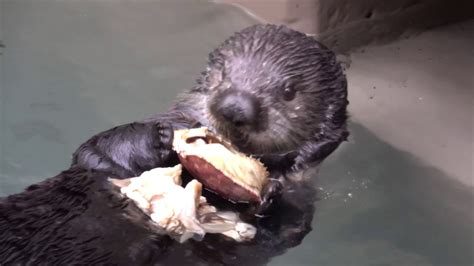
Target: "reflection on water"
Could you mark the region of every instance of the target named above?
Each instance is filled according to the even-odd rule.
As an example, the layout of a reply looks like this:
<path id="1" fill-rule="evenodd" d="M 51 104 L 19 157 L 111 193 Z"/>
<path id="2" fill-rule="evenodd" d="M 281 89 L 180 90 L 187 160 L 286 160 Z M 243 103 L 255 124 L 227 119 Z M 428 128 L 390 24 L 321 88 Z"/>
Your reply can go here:
<path id="1" fill-rule="evenodd" d="M 233 32 L 253 23 L 245 14 L 234 8 L 206 3 L 177 2 L 125 1 L 8 1 L 1 1 L 2 15 L 2 49 L 1 60 L 2 80 L 0 108 L 0 196 L 20 191 L 23 187 L 57 173 L 68 165 L 72 151 L 91 134 L 119 123 L 127 122 L 165 109 L 178 92 L 190 87 L 204 65 L 207 52 Z M 453 182 L 440 171 L 425 166 L 409 155 L 391 147 L 366 130 L 363 125 L 351 124 L 352 138 L 327 161 L 313 181 L 319 199 L 315 205 L 315 210 L 304 213 L 287 211 L 282 217 L 284 223 L 290 225 L 283 232 L 304 236 L 300 245 L 297 237 L 294 242 L 256 246 L 226 247 L 217 252 L 212 248 L 222 244 L 211 238 L 209 244 L 172 246 L 166 262 L 190 261 L 197 264 L 224 261 L 230 263 L 284 265 L 473 265 L 472 249 L 473 191 Z M 313 209 L 312 201 L 302 201 L 300 208 L 306 210 Z M 295 232 L 294 228 L 308 228 L 308 224 L 297 224 L 311 221 L 312 231 Z"/>

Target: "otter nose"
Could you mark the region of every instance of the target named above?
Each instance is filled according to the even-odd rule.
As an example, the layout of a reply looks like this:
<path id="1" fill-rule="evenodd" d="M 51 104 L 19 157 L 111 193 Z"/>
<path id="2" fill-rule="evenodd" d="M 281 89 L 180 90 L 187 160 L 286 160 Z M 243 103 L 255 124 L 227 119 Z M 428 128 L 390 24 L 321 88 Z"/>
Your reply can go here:
<path id="1" fill-rule="evenodd" d="M 258 100 L 250 94 L 246 94 L 241 92 L 236 92 L 228 94 L 223 97 L 218 105 L 217 111 L 229 122 L 238 127 L 255 124 L 258 118 L 259 108 Z"/>

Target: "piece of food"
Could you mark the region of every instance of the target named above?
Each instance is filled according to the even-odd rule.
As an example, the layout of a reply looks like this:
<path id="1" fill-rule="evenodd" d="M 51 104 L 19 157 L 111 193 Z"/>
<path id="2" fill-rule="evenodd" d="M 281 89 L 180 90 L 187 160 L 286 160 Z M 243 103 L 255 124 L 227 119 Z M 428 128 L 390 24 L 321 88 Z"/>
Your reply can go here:
<path id="1" fill-rule="evenodd" d="M 119 180 L 111 179 L 112 183 L 121 186 L 121 193 L 131 199 L 163 230 L 181 243 L 192 237 L 197 238 L 203 238 L 206 232 L 202 229 L 196 216 L 197 203 L 200 201 L 202 185 L 196 181 L 190 182 L 184 189 L 181 185 L 181 180 L 182 166 L 178 165 L 171 168 L 157 168 L 144 172 L 141 176 L 132 178 L 125 180 Z"/>
<path id="2" fill-rule="evenodd" d="M 236 213 L 230 212 L 220 212 L 215 207 L 208 204 L 206 199 L 201 195 L 202 189 L 202 184 L 196 180 L 192 180 L 183 188 L 181 182 L 182 165 L 178 165 L 171 168 L 157 168 L 144 172 L 141 176 L 123 180 L 113 179 L 108 179 L 115 185 L 121 188 L 121 193 L 134 201 L 151 219 L 158 227 L 162 233 L 166 233 L 181 243 L 191 238 L 198 240 L 202 239 L 206 233 L 220 233 L 232 238 L 237 241 L 243 241 L 251 239 L 255 236 L 256 230 L 254 226 L 242 222 Z"/>
<path id="3" fill-rule="evenodd" d="M 143 172 L 141 176 L 132 178 L 119 180 L 120 179 L 110 179 L 112 183 L 120 187 L 121 189 L 121 193 L 125 195 L 136 202 L 139 207 L 144 210 L 148 210 L 151 206 L 150 203 L 153 197 L 175 192 L 177 188 L 179 190 L 181 183 L 182 166 L 178 164 L 174 167 L 164 168 L 156 168 L 149 171 Z"/>
<path id="4" fill-rule="evenodd" d="M 247 156 L 241 153 L 228 142 L 219 136 L 212 133 L 205 127 L 193 129 L 177 130 L 174 133 L 173 148 L 177 153 L 183 166 L 197 179 L 207 188 L 230 200 L 242 202 L 260 202 L 261 198 L 261 190 L 267 181 L 268 173 L 264 165 L 256 159 Z"/>

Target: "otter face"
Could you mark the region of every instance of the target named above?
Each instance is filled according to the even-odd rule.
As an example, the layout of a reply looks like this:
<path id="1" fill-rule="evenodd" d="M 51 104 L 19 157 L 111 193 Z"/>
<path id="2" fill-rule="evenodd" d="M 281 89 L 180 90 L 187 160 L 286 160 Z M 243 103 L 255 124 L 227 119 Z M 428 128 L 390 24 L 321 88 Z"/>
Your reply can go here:
<path id="1" fill-rule="evenodd" d="M 208 97 L 206 109 L 210 126 L 228 138 L 244 152 L 254 154 L 284 152 L 292 150 L 327 130 L 325 124 L 335 112 L 345 109 L 347 96 L 346 89 L 346 80 L 341 68 L 337 62 L 334 54 L 312 38 L 283 26 L 259 25 L 245 29 L 231 37 L 210 55 L 208 68 L 200 82 L 204 94 Z"/>

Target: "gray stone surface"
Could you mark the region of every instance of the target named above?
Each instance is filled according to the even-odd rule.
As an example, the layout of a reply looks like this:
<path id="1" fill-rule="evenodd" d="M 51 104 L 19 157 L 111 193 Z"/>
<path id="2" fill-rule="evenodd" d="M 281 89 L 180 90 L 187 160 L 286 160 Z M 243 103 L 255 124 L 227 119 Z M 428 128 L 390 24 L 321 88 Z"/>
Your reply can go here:
<path id="1" fill-rule="evenodd" d="M 424 30 L 450 22 L 462 21 L 474 17 L 474 1 L 468 0 L 451 1 L 447 0 L 216 0 L 216 2 L 228 3 L 243 8 L 249 13 L 263 21 L 267 21 L 271 23 L 286 24 L 293 28 L 316 36 L 328 46 L 340 52 L 346 52 L 364 45 L 392 41 L 401 36 L 410 36 Z"/>
<path id="2" fill-rule="evenodd" d="M 442 27 L 425 32 L 414 38 L 400 40 L 384 46 L 367 47 L 351 54 L 351 66 L 347 72 L 350 86 L 351 113 L 354 121 L 358 121 L 385 141 L 402 150 L 408 152 L 427 164 L 442 171 L 451 178 L 474 189 L 473 158 L 474 80 L 472 74 L 474 70 L 474 19 L 463 23 Z"/>

